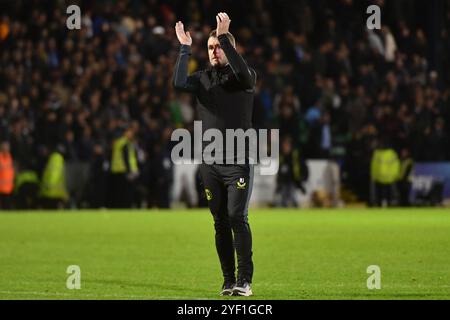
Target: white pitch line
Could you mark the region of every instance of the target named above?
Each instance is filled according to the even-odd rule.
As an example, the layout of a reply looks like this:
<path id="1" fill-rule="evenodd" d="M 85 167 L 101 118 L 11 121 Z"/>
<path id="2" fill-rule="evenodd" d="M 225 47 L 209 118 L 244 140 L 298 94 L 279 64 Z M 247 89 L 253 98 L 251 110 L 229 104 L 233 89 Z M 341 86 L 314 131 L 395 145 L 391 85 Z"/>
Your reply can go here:
<path id="1" fill-rule="evenodd" d="M 175 300 L 179 299 L 183 300 L 187 299 L 200 300 L 212 300 L 205 298 L 197 298 L 174 296 L 161 296 L 155 297 L 132 295 L 120 295 L 116 294 L 106 295 L 88 294 L 82 293 L 72 293 L 74 294 L 57 292 L 53 293 L 49 292 L 33 291 L 0 291 L 0 294 L 25 295 L 32 295 L 49 296 L 72 297 L 83 297 L 106 298 L 118 298 L 137 299 L 160 300 Z"/>
<path id="2" fill-rule="evenodd" d="M 72 296 L 77 297 L 75 296 L 90 297 L 111 297 L 134 298 L 149 298 L 145 296 L 123 295 L 101 295 L 93 294 L 75 293 L 71 294 L 69 293 L 53 292 L 55 293 L 50 292 L 32 291 L 0 291 L 0 294 L 27 295 L 26 294 L 32 295 L 51 296 L 59 296 L 63 297 Z"/>

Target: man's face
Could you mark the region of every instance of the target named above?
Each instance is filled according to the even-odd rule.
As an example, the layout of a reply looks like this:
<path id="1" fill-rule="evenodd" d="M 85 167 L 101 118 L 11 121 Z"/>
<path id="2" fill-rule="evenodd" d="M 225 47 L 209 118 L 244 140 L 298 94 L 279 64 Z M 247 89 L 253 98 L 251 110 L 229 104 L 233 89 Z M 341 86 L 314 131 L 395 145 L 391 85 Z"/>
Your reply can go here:
<path id="1" fill-rule="evenodd" d="M 223 51 L 217 38 L 211 36 L 208 40 L 208 53 L 210 62 L 212 66 L 225 66 L 228 62 L 228 60 Z"/>

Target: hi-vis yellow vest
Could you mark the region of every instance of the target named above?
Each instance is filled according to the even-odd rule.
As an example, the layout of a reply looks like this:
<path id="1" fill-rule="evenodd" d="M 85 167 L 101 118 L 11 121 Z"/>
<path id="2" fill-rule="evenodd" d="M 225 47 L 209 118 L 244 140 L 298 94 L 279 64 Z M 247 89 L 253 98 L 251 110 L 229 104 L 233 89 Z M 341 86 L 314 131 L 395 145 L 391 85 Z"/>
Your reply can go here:
<path id="1" fill-rule="evenodd" d="M 400 173 L 400 162 L 397 153 L 392 149 L 380 149 L 374 151 L 371 163 L 371 178 L 376 182 L 383 184 L 391 184 L 397 181 Z"/>
<path id="2" fill-rule="evenodd" d="M 67 199 L 68 195 L 66 187 L 65 172 L 64 159 L 62 155 L 57 152 L 53 152 L 50 156 L 46 166 L 43 173 L 41 184 L 40 192 L 40 196 L 47 198 L 58 199 Z"/>
<path id="3" fill-rule="evenodd" d="M 15 183 L 15 187 L 14 192 L 16 192 L 17 193 L 21 186 L 26 183 L 39 184 L 39 179 L 38 175 L 35 171 L 31 170 L 26 170 L 18 173 L 16 177 Z"/>
<path id="4" fill-rule="evenodd" d="M 134 146 L 126 137 L 122 137 L 115 140 L 113 144 L 111 166 L 111 173 L 126 173 L 127 171 L 126 165 L 123 156 L 123 149 L 126 145 L 128 148 L 128 160 L 130 168 L 130 171 L 134 173 L 138 171 L 138 167 L 136 153 Z"/>

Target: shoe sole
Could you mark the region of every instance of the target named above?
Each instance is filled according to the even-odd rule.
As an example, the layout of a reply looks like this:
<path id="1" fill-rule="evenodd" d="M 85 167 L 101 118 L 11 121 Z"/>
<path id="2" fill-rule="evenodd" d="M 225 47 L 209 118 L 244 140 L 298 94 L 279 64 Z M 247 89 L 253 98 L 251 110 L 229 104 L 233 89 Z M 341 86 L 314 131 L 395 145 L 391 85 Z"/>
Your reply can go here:
<path id="1" fill-rule="evenodd" d="M 251 290 L 247 291 L 241 291 L 237 289 L 234 290 L 232 295 L 235 296 L 252 296 L 253 294 Z"/>
<path id="2" fill-rule="evenodd" d="M 233 290 L 229 289 L 231 290 L 223 290 L 220 294 L 220 296 L 232 296 L 233 294 Z"/>

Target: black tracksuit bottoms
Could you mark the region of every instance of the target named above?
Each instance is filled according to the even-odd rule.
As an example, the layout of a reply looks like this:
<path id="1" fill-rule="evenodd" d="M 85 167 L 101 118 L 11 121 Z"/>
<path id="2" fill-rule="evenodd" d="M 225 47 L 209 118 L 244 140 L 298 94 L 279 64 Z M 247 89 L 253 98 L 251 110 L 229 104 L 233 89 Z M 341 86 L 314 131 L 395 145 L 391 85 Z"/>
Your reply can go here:
<path id="1" fill-rule="evenodd" d="M 235 269 L 235 251 L 237 258 L 238 280 L 245 280 L 251 283 L 253 275 L 252 248 L 252 237 L 250 227 L 248 221 L 248 210 L 249 202 L 252 190 L 254 168 L 252 164 L 244 164 L 240 165 L 236 164 L 214 164 L 210 165 L 206 164 L 200 164 L 200 173 L 211 213 L 214 220 L 216 249 L 219 257 L 223 274 L 225 281 L 233 282 L 236 280 Z"/>

